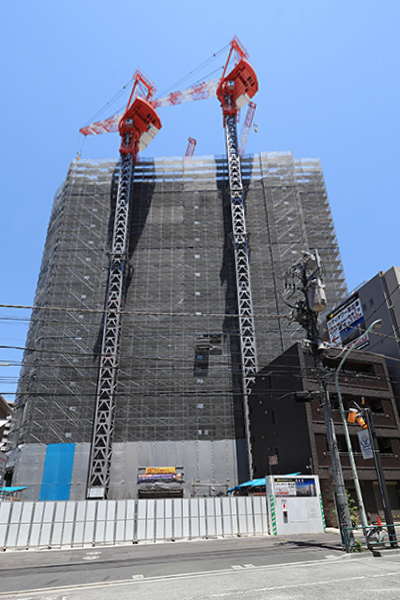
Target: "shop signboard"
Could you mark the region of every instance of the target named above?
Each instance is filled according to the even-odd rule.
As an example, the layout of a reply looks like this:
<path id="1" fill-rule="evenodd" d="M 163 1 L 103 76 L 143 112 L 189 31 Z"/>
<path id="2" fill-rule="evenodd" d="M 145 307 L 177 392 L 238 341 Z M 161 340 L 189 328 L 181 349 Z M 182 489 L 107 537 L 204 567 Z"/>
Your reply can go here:
<path id="1" fill-rule="evenodd" d="M 327 326 L 330 339 L 333 346 L 337 348 L 349 347 L 361 348 L 369 343 L 368 335 L 364 333 L 366 329 L 365 321 L 362 309 L 362 305 L 358 294 L 353 294 L 347 301 L 329 314 L 327 318 Z"/>

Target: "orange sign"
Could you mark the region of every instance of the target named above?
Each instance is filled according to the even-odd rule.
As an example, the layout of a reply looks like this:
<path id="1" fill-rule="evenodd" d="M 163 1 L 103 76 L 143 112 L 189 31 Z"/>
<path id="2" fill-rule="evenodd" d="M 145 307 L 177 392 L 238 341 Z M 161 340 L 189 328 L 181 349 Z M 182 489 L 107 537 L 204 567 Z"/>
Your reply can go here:
<path id="1" fill-rule="evenodd" d="M 175 474 L 176 470 L 175 471 L 175 467 L 149 467 L 147 468 L 146 469 L 146 474 Z"/>

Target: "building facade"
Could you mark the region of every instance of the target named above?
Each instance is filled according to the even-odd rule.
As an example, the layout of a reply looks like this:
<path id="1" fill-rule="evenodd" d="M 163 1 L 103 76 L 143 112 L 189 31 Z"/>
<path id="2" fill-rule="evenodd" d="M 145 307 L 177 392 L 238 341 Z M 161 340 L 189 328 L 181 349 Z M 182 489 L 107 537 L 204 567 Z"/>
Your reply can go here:
<path id="1" fill-rule="evenodd" d="M 377 319 L 382 319 L 382 325 L 378 332 L 371 333 L 366 341 L 361 339 L 364 348 L 369 351 L 385 357 L 388 368 L 397 405 L 397 410 L 400 411 L 400 280 L 400 268 L 395 266 L 385 271 L 380 271 L 375 277 L 359 286 L 355 292 L 351 293 L 349 297 L 332 311 L 334 317 L 343 313 L 343 306 L 355 301 L 359 303 L 361 328 L 367 328 Z M 359 335 L 359 331 L 354 331 L 354 335 Z"/>
<path id="2" fill-rule="evenodd" d="M 242 375 L 232 231 L 226 158 L 213 157 L 141 159 L 135 168 L 130 226 L 129 268 L 124 295 L 109 498 L 123 498 L 162 494 L 193 496 L 222 494 L 248 477 L 243 409 Z M 28 485 L 26 499 L 85 499 L 92 430 L 119 165 L 117 161 L 74 161 L 54 200 L 26 347 L 10 439 L 13 484 Z M 326 291 L 329 305 L 338 304 L 347 292 L 320 161 L 295 159 L 289 152 L 260 154 L 244 158 L 242 164 L 256 340 L 259 366 L 267 364 L 304 335 L 286 320 L 287 309 L 281 299 L 282 275 L 304 250 L 318 249 L 326 269 Z M 169 484 L 145 485 L 137 480 L 150 467 L 174 467 L 181 476 Z"/>
<path id="3" fill-rule="evenodd" d="M 335 514 L 329 452 L 323 414 L 319 399 L 319 390 L 314 363 L 309 350 L 304 349 L 301 343 L 296 343 L 259 372 L 249 403 L 253 445 L 254 468 L 256 477 L 264 477 L 270 470 L 268 455 L 278 455 L 278 464 L 272 467 L 272 474 L 283 474 L 292 472 L 313 473 L 319 476 L 327 521 L 334 526 Z M 354 350 L 343 365 L 338 378 L 346 415 L 354 400 L 359 406 L 363 397 L 367 406 L 371 409 L 394 519 L 400 519 L 400 440 L 399 417 L 387 366 L 384 358 L 362 350 Z M 366 511 L 370 513 L 372 521 L 378 513 L 383 519 L 383 512 L 373 459 L 363 459 L 357 434 L 360 429 L 359 425 L 348 425 Z M 333 378 L 341 357 L 340 351 L 333 349 L 325 352 L 324 363 L 326 368 L 332 370 L 332 382 L 328 388 L 340 456 L 346 488 L 354 491 L 351 468 Z M 295 401 L 294 396 L 295 391 L 311 391 L 312 402 Z"/>

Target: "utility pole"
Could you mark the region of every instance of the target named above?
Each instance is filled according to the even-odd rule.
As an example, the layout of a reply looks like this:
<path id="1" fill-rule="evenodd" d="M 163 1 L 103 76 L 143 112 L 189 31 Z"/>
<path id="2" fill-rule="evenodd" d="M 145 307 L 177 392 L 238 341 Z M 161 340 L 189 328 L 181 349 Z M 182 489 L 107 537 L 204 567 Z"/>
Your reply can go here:
<path id="1" fill-rule="evenodd" d="M 319 313 L 327 307 L 324 289 L 321 280 L 321 264 L 317 249 L 310 252 L 304 252 L 299 262 L 292 266 L 285 276 L 285 285 L 289 298 L 301 291 L 302 297 L 292 307 L 292 319 L 298 322 L 306 332 L 314 362 L 316 370 L 319 388 L 321 405 L 323 413 L 331 462 L 331 468 L 335 491 L 336 506 L 341 535 L 344 543 L 344 532 L 347 528 L 348 535 L 352 537 L 350 512 L 348 504 L 332 415 L 332 411 L 327 386 L 327 374 L 323 362 L 323 345 L 321 337 Z"/>

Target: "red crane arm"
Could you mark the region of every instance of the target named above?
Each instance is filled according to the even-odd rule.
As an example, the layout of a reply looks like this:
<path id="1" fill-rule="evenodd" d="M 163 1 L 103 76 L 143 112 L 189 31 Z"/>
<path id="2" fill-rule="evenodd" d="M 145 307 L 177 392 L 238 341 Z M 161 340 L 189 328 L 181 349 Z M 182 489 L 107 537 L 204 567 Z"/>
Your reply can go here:
<path id="1" fill-rule="evenodd" d="M 239 156 L 243 158 L 245 150 L 249 133 L 253 120 L 256 108 L 256 104 L 250 101 L 248 104 L 248 108 L 244 124 L 240 141 L 239 150 Z"/>
<path id="2" fill-rule="evenodd" d="M 186 150 L 185 157 L 187 157 L 191 158 L 193 155 L 195 150 L 196 144 L 197 143 L 196 139 L 189 137 L 188 140 L 188 145 Z"/>
<path id="3" fill-rule="evenodd" d="M 172 106 L 189 101 L 195 101 L 207 99 L 215 96 L 219 81 L 217 79 L 202 82 L 194 85 L 184 90 L 173 92 L 163 97 L 149 100 L 149 104 L 155 109 L 165 106 Z M 78 130 L 84 135 L 97 135 L 99 134 L 117 132 L 119 123 L 122 118 L 124 113 L 119 113 L 104 120 L 95 122 Z"/>

